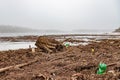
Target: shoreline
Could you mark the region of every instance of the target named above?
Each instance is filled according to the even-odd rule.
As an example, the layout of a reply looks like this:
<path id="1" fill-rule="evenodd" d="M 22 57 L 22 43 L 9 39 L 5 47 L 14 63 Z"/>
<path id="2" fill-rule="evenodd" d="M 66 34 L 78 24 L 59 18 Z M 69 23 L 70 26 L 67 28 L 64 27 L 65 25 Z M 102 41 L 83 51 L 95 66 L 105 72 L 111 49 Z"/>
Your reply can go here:
<path id="1" fill-rule="evenodd" d="M 71 38 L 75 37 L 79 38 L 79 37 L 83 38 L 81 37 L 89 37 L 87 38 L 92 37 L 94 38 L 99 37 L 106 37 L 106 39 L 109 38 L 114 38 L 112 39 L 116 38 L 120 38 L 120 33 L 112 33 L 108 34 L 65 34 L 51 35 L 40 35 L 40 36 L 44 36 L 51 37 L 56 39 L 60 39 L 64 38 L 62 39 L 67 38 L 71 37 Z M 10 36 L 6 37 L 0 37 L 0 41 L 2 42 L 2 41 L 6 42 L 4 41 L 15 42 L 35 42 L 39 36 L 38 35 L 28 35 L 26 36 L 12 36 L 8 37 Z"/>
<path id="2" fill-rule="evenodd" d="M 116 34 L 118 35 L 114 34 L 68 34 L 64 35 L 42 35 L 48 37 L 53 38 L 59 41 L 64 41 L 66 42 L 62 44 L 68 43 L 72 45 L 73 46 L 82 45 L 86 45 L 92 43 L 90 42 L 95 42 L 99 41 L 98 42 L 105 39 L 120 39 L 120 35 Z M 25 49 L 29 48 L 29 45 L 33 45 L 31 46 L 34 47 L 36 46 L 32 43 L 35 43 L 37 39 L 39 36 L 31 35 L 29 36 L 19 36 L 13 37 L 15 36 L 11 37 L 0 37 L 0 51 L 13 50 L 22 49 L 26 48 Z M 75 42 L 76 41 L 78 42 Z"/>
<path id="3" fill-rule="evenodd" d="M 0 79 L 3 80 L 9 79 L 20 80 L 31 80 L 40 79 L 41 77 L 48 78 L 52 78 L 58 80 L 62 80 L 64 79 L 69 80 L 72 78 L 79 77 L 79 78 L 84 80 L 88 79 L 93 80 L 104 79 L 108 79 L 110 78 L 114 80 L 114 78 L 117 79 L 119 79 L 119 67 L 120 67 L 118 63 L 120 61 L 119 56 L 120 58 L 120 38 L 116 39 L 108 39 L 108 36 L 106 39 L 102 39 L 98 40 L 94 39 L 87 45 L 83 45 L 71 46 L 67 48 L 60 52 L 52 53 L 47 53 L 49 54 L 40 51 L 36 48 L 35 47 L 35 51 L 33 54 L 31 49 L 20 49 L 16 50 L 0 51 L 0 69 L 3 68 L 11 66 L 13 66 L 28 63 L 33 60 L 38 59 L 37 62 L 35 62 L 29 65 L 27 65 L 17 69 L 15 68 L 10 69 L 0 73 Z M 116 64 L 109 67 L 107 67 L 106 73 L 102 75 L 97 75 L 96 73 L 96 69 L 97 69 L 100 62 L 103 62 L 107 64 L 107 65 L 115 63 L 113 64 Z M 77 38 L 73 38 L 75 37 L 69 38 L 68 35 L 64 41 L 73 42 L 71 43 L 78 42 L 84 42 L 79 39 L 75 40 L 73 40 Z M 30 39 L 35 40 L 38 38 L 36 37 L 29 37 L 26 39 L 25 36 L 21 38 L 27 40 L 29 41 Z M 114 74 L 108 72 L 112 70 L 114 71 Z M 17 40 L 22 39 L 20 38 L 14 38 Z M 60 36 L 60 38 L 63 38 L 63 36 Z M 94 49 L 94 52 L 91 50 Z M 10 37 L 8 40 L 11 39 Z M 87 37 L 83 38 L 86 39 L 86 38 Z M 116 76 L 113 75 L 116 74 Z M 85 77 L 80 77 L 83 76 Z"/>

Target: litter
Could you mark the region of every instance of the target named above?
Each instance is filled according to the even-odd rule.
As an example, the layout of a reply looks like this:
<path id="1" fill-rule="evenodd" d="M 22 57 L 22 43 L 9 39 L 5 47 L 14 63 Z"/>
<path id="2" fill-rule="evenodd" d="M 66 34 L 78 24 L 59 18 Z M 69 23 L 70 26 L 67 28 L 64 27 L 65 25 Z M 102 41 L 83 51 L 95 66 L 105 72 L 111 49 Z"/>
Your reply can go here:
<path id="1" fill-rule="evenodd" d="M 99 70 L 98 68 L 97 74 L 104 74 L 107 68 L 107 65 L 104 63 L 100 63 L 99 66 Z"/>

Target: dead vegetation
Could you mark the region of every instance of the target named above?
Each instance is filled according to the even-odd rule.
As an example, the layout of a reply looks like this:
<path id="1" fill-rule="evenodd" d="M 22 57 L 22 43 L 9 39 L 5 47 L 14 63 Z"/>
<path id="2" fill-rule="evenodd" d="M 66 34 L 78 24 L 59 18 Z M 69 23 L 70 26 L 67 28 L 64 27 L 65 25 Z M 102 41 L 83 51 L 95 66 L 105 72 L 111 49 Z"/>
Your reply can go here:
<path id="1" fill-rule="evenodd" d="M 63 51 L 64 47 L 59 50 L 56 47 L 56 45 L 61 45 L 61 43 L 53 39 L 48 38 L 44 37 L 44 38 L 39 37 L 36 43 L 36 44 L 38 48 L 35 53 L 32 53 L 31 50 L 28 49 L 4 51 L 0 52 L 0 71 L 8 66 L 15 66 L 21 64 L 23 65 L 23 66 L 24 67 L 18 66 L 22 68 L 18 69 L 14 69 L 16 68 L 10 69 L 12 68 L 2 71 L 0 74 L 0 80 L 119 80 L 120 78 L 120 39 L 102 40 L 99 42 L 92 42 L 92 43 L 85 46 L 81 45 L 77 46 L 72 46 L 68 47 L 64 50 Z M 98 66 L 100 62 L 103 62 L 107 64 L 107 69 L 105 73 L 101 75 L 99 75 L 96 73 L 98 69 Z M 36 59 L 37 59 L 37 61 L 32 63 L 31 65 L 27 64 Z M 92 49 L 94 49 L 94 54 L 92 53 Z M 40 53 L 39 49 L 43 50 Z M 51 46 L 55 48 L 49 48 L 51 47 Z M 48 53 L 52 52 L 52 54 L 50 54 Z M 23 64 L 23 63 L 25 63 L 25 67 Z M 48 54 L 44 54 L 47 52 Z M 45 48 L 47 47 L 48 49 Z"/>

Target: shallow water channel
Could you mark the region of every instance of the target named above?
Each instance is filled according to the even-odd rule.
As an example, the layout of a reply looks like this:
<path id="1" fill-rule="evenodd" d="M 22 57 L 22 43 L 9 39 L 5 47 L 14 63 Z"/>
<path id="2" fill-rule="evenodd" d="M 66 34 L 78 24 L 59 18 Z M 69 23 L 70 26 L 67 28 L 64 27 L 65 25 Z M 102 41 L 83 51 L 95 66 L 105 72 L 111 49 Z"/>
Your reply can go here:
<path id="1" fill-rule="evenodd" d="M 0 51 L 11 50 L 22 49 L 29 48 L 29 45 L 31 45 L 31 47 L 35 47 L 35 42 L 0 42 Z"/>

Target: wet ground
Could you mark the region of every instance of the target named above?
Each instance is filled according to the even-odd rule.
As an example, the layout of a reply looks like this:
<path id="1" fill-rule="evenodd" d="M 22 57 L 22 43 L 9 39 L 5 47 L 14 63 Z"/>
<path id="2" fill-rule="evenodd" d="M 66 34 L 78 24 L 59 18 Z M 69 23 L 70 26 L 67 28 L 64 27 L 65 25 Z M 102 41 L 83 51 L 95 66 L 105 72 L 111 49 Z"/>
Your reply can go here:
<path id="1" fill-rule="evenodd" d="M 36 52 L 32 53 L 31 50 L 32 49 L 21 49 L 17 50 L 1 51 L 0 54 L 0 69 L 5 67 L 12 66 L 19 64 L 28 62 L 33 60 L 37 58 L 39 60 L 29 65 L 24 66 L 20 68 L 14 68 L 1 72 L 0 73 L 0 80 L 119 80 L 120 78 L 120 39 L 102 39 L 104 40 L 95 41 L 91 41 L 90 44 L 86 45 L 68 46 L 70 47 L 65 48 L 62 52 L 50 53 L 44 53 L 36 49 Z M 105 73 L 101 75 L 99 75 L 96 73 L 98 69 L 98 66 L 100 62 L 102 62 L 108 65 Z M 93 50 L 94 48 L 94 52 Z"/>

